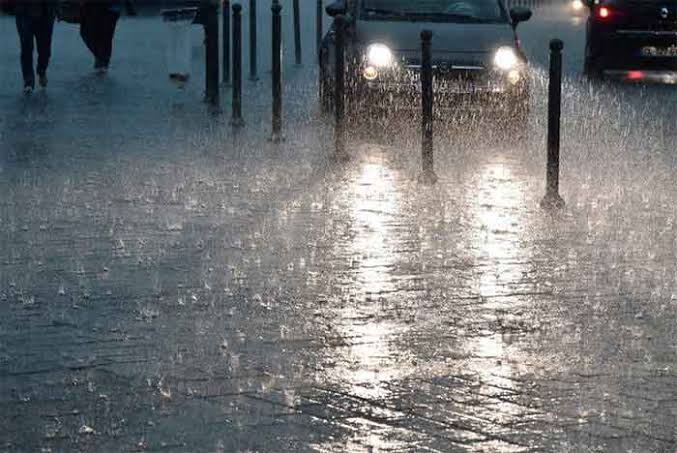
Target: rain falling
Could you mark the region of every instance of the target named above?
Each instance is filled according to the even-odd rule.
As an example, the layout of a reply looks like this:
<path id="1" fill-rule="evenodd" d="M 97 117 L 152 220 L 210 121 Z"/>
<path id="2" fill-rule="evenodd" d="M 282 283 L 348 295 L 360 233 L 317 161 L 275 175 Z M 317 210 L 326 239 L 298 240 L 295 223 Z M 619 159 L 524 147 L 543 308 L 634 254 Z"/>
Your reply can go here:
<path id="1" fill-rule="evenodd" d="M 0 156 L 0 452 L 130 451 L 215 452 L 676 452 L 677 440 L 677 7 L 674 0 L 532 0 L 420 0 L 280 1 L 280 116 L 274 110 L 273 0 L 203 2 L 138 0 L 133 8 L 121 7 L 109 63 L 93 56 L 80 35 L 84 16 L 55 22 L 46 82 L 38 65 L 32 88 L 22 74 L 19 28 L 22 12 L 0 1 Z M 667 64 L 659 71 L 636 68 L 607 71 L 590 58 L 590 22 L 614 19 L 636 4 L 658 16 L 637 59 Z M 552 39 L 563 42 L 557 185 L 562 206 L 544 206 L 549 148 Z M 433 180 L 425 178 L 425 121 L 422 105 L 426 66 L 421 39 L 422 31 L 431 30 L 432 119 L 430 124 Z M 338 119 L 335 17 L 346 16 L 343 117 Z M 234 11 L 241 4 L 241 67 L 237 68 Z M 293 5 L 297 4 L 300 35 L 295 36 Z M 233 96 L 238 69 L 242 101 Z M 241 121 L 234 121 L 234 103 L 241 108 Z"/>

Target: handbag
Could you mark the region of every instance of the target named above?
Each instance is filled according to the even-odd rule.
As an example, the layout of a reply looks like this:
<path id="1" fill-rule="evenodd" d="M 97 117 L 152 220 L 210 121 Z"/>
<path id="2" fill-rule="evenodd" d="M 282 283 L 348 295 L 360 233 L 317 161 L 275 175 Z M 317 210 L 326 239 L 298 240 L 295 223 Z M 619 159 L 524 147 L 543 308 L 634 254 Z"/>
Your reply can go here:
<path id="1" fill-rule="evenodd" d="M 81 0 L 60 0 L 57 12 L 57 16 L 59 20 L 65 22 L 75 24 L 79 24 L 81 21 Z"/>

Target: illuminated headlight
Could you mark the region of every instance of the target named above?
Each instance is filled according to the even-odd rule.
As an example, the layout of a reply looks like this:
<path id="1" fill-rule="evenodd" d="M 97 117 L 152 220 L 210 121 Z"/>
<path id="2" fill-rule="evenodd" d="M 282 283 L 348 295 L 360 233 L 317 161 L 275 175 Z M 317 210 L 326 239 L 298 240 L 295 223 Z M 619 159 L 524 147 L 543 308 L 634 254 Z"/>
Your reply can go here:
<path id="1" fill-rule="evenodd" d="M 517 69 L 512 69 L 514 70 L 509 71 L 507 75 L 508 80 L 512 85 L 516 85 L 520 82 L 521 78 L 521 74 L 520 73 Z"/>
<path id="2" fill-rule="evenodd" d="M 585 6 L 582 0 L 573 0 L 571 4 L 573 10 L 575 11 L 579 11 L 583 10 L 584 6 Z"/>
<path id="3" fill-rule="evenodd" d="M 369 46 L 367 50 L 367 60 L 369 65 L 377 68 L 381 68 L 386 67 L 391 65 L 393 60 L 393 56 L 391 51 L 386 45 L 380 44 L 374 44 Z"/>
<path id="4" fill-rule="evenodd" d="M 378 71 L 373 66 L 369 66 L 364 69 L 363 74 L 364 78 L 368 80 L 368 81 L 372 81 L 376 79 L 378 76 Z"/>
<path id="5" fill-rule="evenodd" d="M 512 48 L 508 47 L 500 47 L 497 51 L 494 57 L 494 63 L 495 67 L 501 70 L 508 71 L 516 68 L 519 61 L 517 56 L 515 52 Z"/>

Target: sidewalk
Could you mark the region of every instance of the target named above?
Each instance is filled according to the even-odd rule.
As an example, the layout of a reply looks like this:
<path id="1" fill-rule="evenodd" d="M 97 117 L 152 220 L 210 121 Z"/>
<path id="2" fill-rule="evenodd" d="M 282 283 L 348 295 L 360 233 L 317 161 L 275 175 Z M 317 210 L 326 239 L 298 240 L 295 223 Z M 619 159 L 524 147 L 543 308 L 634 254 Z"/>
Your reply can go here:
<path id="1" fill-rule="evenodd" d="M 583 86 L 567 91 L 565 122 L 562 192 L 568 207 L 560 214 L 549 215 L 537 206 L 544 192 L 543 104 L 536 103 L 532 139 L 518 149 L 498 143 L 491 129 L 463 139 L 439 129 L 434 165 L 441 181 L 431 188 L 418 185 L 419 139 L 416 124 L 395 125 L 375 138 L 350 140 L 351 161 L 343 166 L 331 163 L 331 130 L 318 116 L 314 66 L 287 67 L 285 144 L 270 144 L 265 62 L 258 85 L 247 84 L 246 130 L 234 135 L 226 114 L 213 118 L 201 102 L 200 54 L 195 57 L 196 75 L 182 92 L 169 83 L 163 70 L 163 29 L 160 20 L 142 18 L 122 21 L 110 75 L 97 79 L 75 29 L 60 25 L 49 90 L 25 100 L 12 64 L 18 51 L 10 45 L 0 48 L 0 306 L 0 451 L 352 452 L 419 451 L 673 452 L 677 446 L 677 258 L 675 159 L 670 135 L 661 134 L 660 123 L 621 126 L 609 91 L 593 97 Z M 623 92 L 640 109 L 661 102 L 661 91 Z M 14 36 L 11 21 L 0 18 L 0 37 Z"/>

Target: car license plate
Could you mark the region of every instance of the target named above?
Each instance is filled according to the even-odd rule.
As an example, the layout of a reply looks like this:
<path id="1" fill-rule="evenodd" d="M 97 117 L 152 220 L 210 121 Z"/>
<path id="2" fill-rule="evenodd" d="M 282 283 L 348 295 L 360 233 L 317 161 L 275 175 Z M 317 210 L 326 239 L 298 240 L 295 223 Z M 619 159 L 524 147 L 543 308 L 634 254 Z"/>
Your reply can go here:
<path id="1" fill-rule="evenodd" d="M 463 84 L 449 84 L 443 83 L 441 84 L 434 84 L 433 90 L 435 94 L 443 95 L 460 94 L 473 94 L 477 92 L 477 88 L 475 84 L 471 83 Z M 413 91 L 419 94 L 422 92 L 422 87 L 421 83 L 412 83 L 411 87 Z"/>
<path id="2" fill-rule="evenodd" d="M 476 84 L 472 81 L 462 81 L 443 81 L 438 84 L 436 92 L 443 94 L 471 94 L 475 93 L 477 89 Z"/>
<path id="3" fill-rule="evenodd" d="M 640 52 L 643 57 L 665 58 L 666 57 L 677 57 L 677 45 L 673 45 L 669 47 L 664 47 L 648 46 L 642 47 Z"/>

